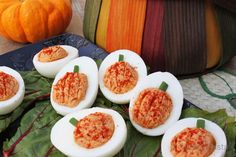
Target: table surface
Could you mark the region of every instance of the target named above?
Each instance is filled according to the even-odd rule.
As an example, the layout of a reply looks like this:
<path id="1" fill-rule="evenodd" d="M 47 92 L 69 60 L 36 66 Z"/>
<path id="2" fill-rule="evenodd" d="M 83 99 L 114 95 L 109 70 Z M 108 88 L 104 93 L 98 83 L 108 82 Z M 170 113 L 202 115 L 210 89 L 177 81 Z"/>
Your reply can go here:
<path id="1" fill-rule="evenodd" d="M 72 0 L 73 14 L 73 16 L 71 22 L 66 31 L 67 32 L 76 34 L 81 35 L 83 35 L 82 30 L 82 24 L 84 12 L 85 0 Z M 6 39 L 1 37 L 0 38 L 0 55 L 8 52 L 19 48 L 24 46 L 24 44 L 20 44 Z"/>

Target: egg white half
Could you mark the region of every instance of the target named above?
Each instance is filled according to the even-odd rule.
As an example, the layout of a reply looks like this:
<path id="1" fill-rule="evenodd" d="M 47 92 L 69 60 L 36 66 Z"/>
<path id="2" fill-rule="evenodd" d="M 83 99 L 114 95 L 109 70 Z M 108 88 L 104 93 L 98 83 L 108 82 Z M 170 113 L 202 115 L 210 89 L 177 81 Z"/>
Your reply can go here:
<path id="1" fill-rule="evenodd" d="M 99 71 L 99 82 L 100 88 L 104 96 L 109 100 L 115 103 L 120 104 L 127 104 L 130 100 L 130 98 L 136 87 L 126 93 L 122 94 L 116 94 L 111 91 L 106 87 L 105 87 L 103 79 L 106 71 L 109 67 L 117 62 L 118 62 L 119 56 L 120 54 L 124 55 L 124 61 L 129 63 L 132 67 L 134 67 L 138 74 L 138 80 L 137 84 L 141 79 L 147 75 L 147 69 L 145 64 L 141 57 L 134 52 L 133 52 L 129 50 L 117 50 L 108 55 L 103 61 L 100 66 Z"/>
<path id="2" fill-rule="evenodd" d="M 75 48 L 71 46 L 67 45 L 58 45 L 61 47 L 69 54 L 66 57 L 55 61 L 49 62 L 40 62 L 38 59 L 39 52 L 33 58 L 33 62 L 34 66 L 39 73 L 44 76 L 50 78 L 54 78 L 56 75 L 60 70 L 62 68 L 70 61 L 78 57 L 78 50 Z"/>
<path id="3" fill-rule="evenodd" d="M 72 112 L 77 111 L 82 109 L 91 107 L 95 100 L 98 92 L 98 69 L 96 64 L 94 60 L 88 57 L 83 56 L 85 57 L 80 57 L 73 60 L 68 63 L 65 67 L 61 69 L 54 79 L 51 91 L 51 98 L 50 96 L 51 103 L 56 112 L 62 115 L 65 115 Z M 53 85 L 55 85 L 59 80 L 59 79 L 63 78 L 66 73 L 69 72 L 73 72 L 75 64 L 79 66 L 79 72 L 82 73 L 86 74 L 88 81 L 88 86 L 85 97 L 76 107 L 72 108 L 60 105 L 53 100 Z"/>
<path id="4" fill-rule="evenodd" d="M 189 127 L 191 128 L 196 127 L 197 120 L 200 119 L 204 119 L 202 118 L 187 118 L 180 120 L 167 130 L 162 139 L 161 146 L 162 153 L 163 157 L 173 157 L 170 150 L 171 146 L 171 142 L 174 137 L 175 136 L 180 132 L 185 129 Z M 209 157 L 224 157 L 227 147 L 227 143 L 225 134 L 223 130 L 215 123 L 205 119 L 205 129 L 211 133 L 215 139 L 216 143 L 216 148 L 213 152 Z"/>
<path id="5" fill-rule="evenodd" d="M 121 115 L 117 112 L 113 110 L 96 107 L 93 108 L 87 109 L 86 109 L 73 113 L 67 115 L 58 121 L 52 128 L 50 138 L 53 145 L 59 150 L 66 155 L 72 157 L 109 157 L 113 156 L 119 152 L 121 150 L 125 143 L 127 136 L 127 130 L 125 122 Z M 74 132 L 75 128 L 69 121 L 72 117 L 76 118 L 78 121 L 86 116 L 95 112 L 99 112 L 108 114 L 113 117 L 112 118 L 113 120 L 115 125 L 115 129 L 113 134 L 110 140 L 101 146 L 91 149 L 87 149 L 77 144 L 74 139 Z"/>
<path id="6" fill-rule="evenodd" d="M 0 71 L 1 71 L 14 77 L 17 81 L 19 85 L 19 88 L 17 92 L 13 97 L 9 99 L 4 101 L 0 101 L 0 115 L 3 115 L 11 112 L 12 111 L 21 104 L 24 98 L 25 91 L 25 87 L 24 82 L 20 74 L 16 71 L 8 67 L 4 66 L 0 66 Z"/>
<path id="7" fill-rule="evenodd" d="M 176 122 L 177 122 L 181 114 L 183 103 L 183 91 L 181 86 L 179 82 L 176 78 L 175 76 L 170 73 L 166 72 L 156 72 L 147 76 L 140 81 L 136 89 L 131 98 L 129 108 L 129 113 L 131 122 L 136 129 L 140 132 L 145 135 L 152 136 L 156 136 L 164 134 L 164 132 Z M 133 116 L 132 111 L 133 113 L 133 107 L 136 100 L 141 91 L 148 88 L 158 88 L 163 81 L 165 81 L 168 85 L 168 87 L 166 91 L 168 93 L 172 100 L 173 106 L 173 108 L 168 119 L 165 122 L 165 123 L 155 128 L 151 129 L 145 128 L 141 126 L 134 121 L 133 120 Z"/>

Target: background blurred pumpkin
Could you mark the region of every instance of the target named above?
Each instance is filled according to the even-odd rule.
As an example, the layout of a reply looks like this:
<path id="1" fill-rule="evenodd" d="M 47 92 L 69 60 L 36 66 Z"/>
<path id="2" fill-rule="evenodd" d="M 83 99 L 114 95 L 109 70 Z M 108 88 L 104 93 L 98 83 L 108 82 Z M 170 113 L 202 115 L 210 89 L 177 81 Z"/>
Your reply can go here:
<path id="1" fill-rule="evenodd" d="M 64 32 L 69 24 L 72 17 L 72 13 L 71 2 L 70 0 L 0 0 L 0 35 L 12 40 L 23 43 L 32 42 L 36 42 L 52 36 L 57 35 Z"/>

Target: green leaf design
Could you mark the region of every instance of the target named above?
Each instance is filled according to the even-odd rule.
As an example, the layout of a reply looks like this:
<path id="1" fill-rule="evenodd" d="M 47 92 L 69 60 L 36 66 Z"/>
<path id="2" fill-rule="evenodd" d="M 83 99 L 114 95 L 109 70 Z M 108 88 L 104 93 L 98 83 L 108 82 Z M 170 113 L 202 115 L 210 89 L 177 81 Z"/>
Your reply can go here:
<path id="1" fill-rule="evenodd" d="M 99 90 L 98 95 L 93 106 L 94 107 L 96 107 L 109 108 L 114 110 L 121 114 L 122 116 L 125 120 L 129 120 L 128 105 L 121 105 L 110 102 L 109 100 L 105 98 L 101 91 L 100 92 Z"/>
<path id="2" fill-rule="evenodd" d="M 130 157 L 160 157 L 161 155 L 160 149 L 162 148 L 160 146 L 161 142 L 161 137 L 155 137 L 145 136 L 138 132 L 132 125 L 129 121 L 127 121 L 127 125 L 128 133 L 127 140 L 125 145 L 121 152 L 118 155 L 117 153 L 117 157 L 119 156 Z"/>
<path id="3" fill-rule="evenodd" d="M 23 103 L 13 112 L 7 115 L 0 116 L 0 127 L 3 131 L 8 126 L 26 110 L 31 105 L 35 106 L 26 113 L 23 117 L 16 133 L 11 139 L 4 142 L 3 148 L 5 157 L 9 156 L 18 157 L 30 157 L 34 156 L 57 157 L 63 157 L 65 156 L 53 146 L 50 141 L 50 131 L 52 127 L 61 117 L 54 110 L 51 106 L 48 95 L 50 91 L 52 80 L 41 77 L 37 72 L 33 71 L 34 72 L 27 72 L 21 73 L 26 83 L 26 91 L 27 93 Z M 106 99 L 100 91 L 99 92 L 97 98 L 93 106 L 106 108 L 110 108 L 120 113 L 126 121 L 128 132 L 127 140 L 123 149 L 115 157 L 161 157 L 161 140 L 162 136 L 154 137 L 149 137 L 140 133 L 134 128 L 129 120 L 128 105 L 121 105 L 115 104 Z M 215 122 L 224 130 L 227 137 L 228 148 L 225 157 L 230 157 L 234 156 L 235 152 L 236 126 L 235 118 L 228 116 L 224 109 L 211 113 L 195 108 L 190 108 L 183 110 L 181 118 L 194 117 L 201 117 Z"/>
<path id="4" fill-rule="evenodd" d="M 32 71 L 30 72 L 21 72 L 21 74 L 25 83 L 25 89 L 26 89 L 25 93 L 25 97 L 21 105 L 18 107 L 12 112 L 6 115 L 0 116 L 0 133 L 3 131 L 13 122 L 19 117 L 20 117 L 27 108 L 33 107 L 35 101 L 36 102 L 37 100 L 41 100 L 49 97 L 49 95 L 51 88 L 52 81 L 51 79 L 47 79 L 43 77 L 38 73 L 36 71 Z"/>
<path id="5" fill-rule="evenodd" d="M 12 137 L 9 141 L 5 141 L 4 144 L 3 148 L 4 152 L 3 153 L 5 157 L 10 155 L 15 156 L 25 156 L 23 157 L 32 156 L 45 156 L 56 150 L 52 145 L 50 141 L 50 132 L 52 127 L 61 117 L 54 110 L 51 106 L 49 101 L 47 100 L 45 101 L 41 101 L 37 103 L 35 108 L 34 108 L 24 115 L 24 117 L 22 118 L 20 126 L 17 131 L 14 137 Z M 59 154 L 61 153 L 56 153 Z M 59 155 L 62 156 L 64 155 Z"/>
<path id="6" fill-rule="evenodd" d="M 102 59 L 98 59 L 94 62 L 96 62 L 98 68 L 99 68 L 103 60 Z"/>
<path id="7" fill-rule="evenodd" d="M 226 99 L 233 108 L 236 109 L 236 93 L 234 93 L 233 89 L 227 81 L 223 77 L 216 73 L 211 73 L 217 77 L 215 78 L 221 80 L 224 85 L 225 83 L 225 86 L 229 88 L 229 92 L 231 93 L 224 95 L 220 95 L 211 91 L 209 87 L 208 87 L 206 82 L 204 81 L 203 77 L 199 77 L 199 82 L 204 91 L 213 97 L 220 99 Z"/>

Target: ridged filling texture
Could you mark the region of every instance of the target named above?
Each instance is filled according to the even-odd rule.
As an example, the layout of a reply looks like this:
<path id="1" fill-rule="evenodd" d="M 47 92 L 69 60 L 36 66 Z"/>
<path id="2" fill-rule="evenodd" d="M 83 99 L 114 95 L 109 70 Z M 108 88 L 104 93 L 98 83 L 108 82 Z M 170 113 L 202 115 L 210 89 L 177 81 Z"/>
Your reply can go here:
<path id="1" fill-rule="evenodd" d="M 17 92 L 19 88 L 19 85 L 17 81 L 14 77 L 10 75 L 0 71 L 0 101 L 4 101 L 9 99 L 13 97 Z"/>
<path id="2" fill-rule="evenodd" d="M 114 132 L 115 128 L 114 122 L 111 116 L 108 114 L 103 113 L 99 112 L 95 112 L 95 113 L 90 114 L 84 118 L 79 121 L 78 121 L 76 129 L 74 132 L 74 138 L 77 144 L 78 144 L 81 146 L 89 149 L 94 148 L 101 146 L 111 139 L 112 136 Z"/>

